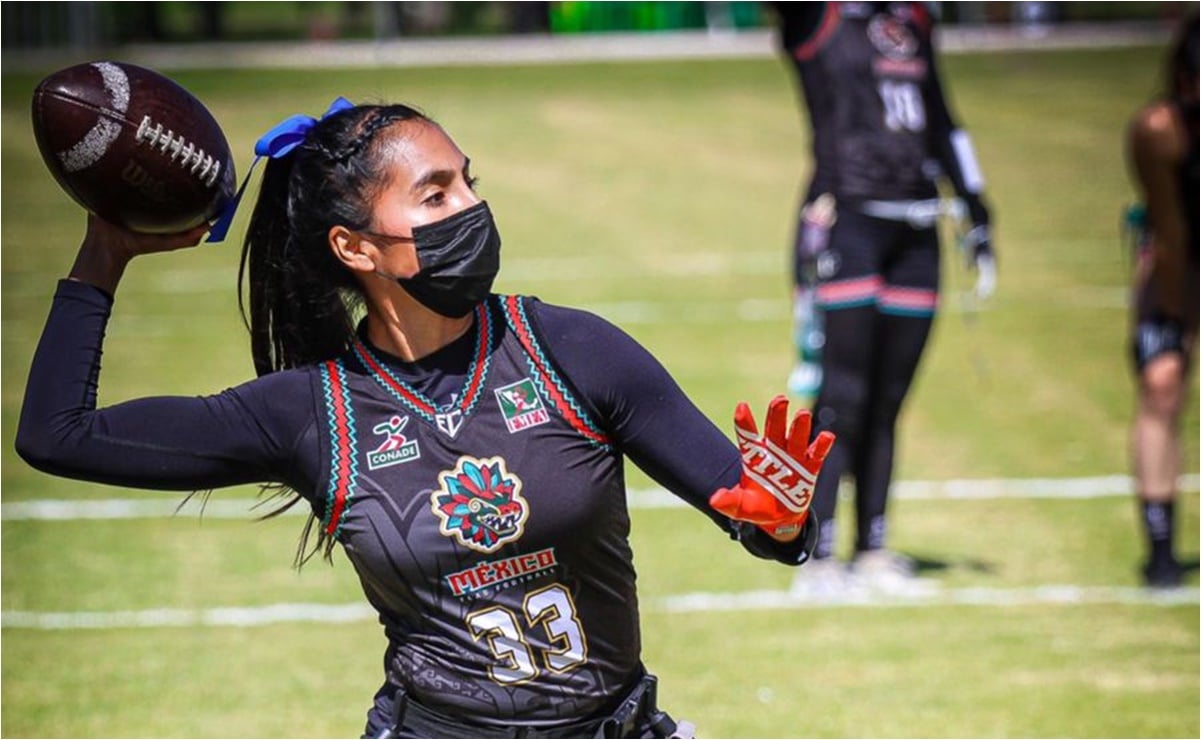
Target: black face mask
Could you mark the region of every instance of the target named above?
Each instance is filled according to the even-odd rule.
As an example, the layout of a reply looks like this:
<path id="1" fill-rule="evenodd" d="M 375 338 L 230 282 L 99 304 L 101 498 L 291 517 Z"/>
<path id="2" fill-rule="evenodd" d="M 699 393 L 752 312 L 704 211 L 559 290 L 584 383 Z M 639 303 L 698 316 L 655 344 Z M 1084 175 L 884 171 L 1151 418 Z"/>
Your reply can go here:
<path id="1" fill-rule="evenodd" d="M 470 313 L 476 305 L 488 297 L 499 270 L 500 237 L 486 201 L 475 205 L 445 219 L 413 229 L 413 237 L 421 270 L 411 278 L 397 278 L 398 283 L 422 305 L 445 317 L 460 318 Z"/>

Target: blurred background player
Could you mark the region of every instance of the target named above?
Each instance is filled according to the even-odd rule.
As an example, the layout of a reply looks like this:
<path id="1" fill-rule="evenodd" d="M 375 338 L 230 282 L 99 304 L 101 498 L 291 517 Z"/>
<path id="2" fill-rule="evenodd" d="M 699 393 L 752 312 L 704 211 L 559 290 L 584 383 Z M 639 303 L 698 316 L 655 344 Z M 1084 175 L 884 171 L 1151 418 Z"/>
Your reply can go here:
<path id="1" fill-rule="evenodd" d="M 886 507 L 892 474 L 897 418 L 927 342 L 938 300 L 940 255 L 937 225 L 944 210 L 938 187 L 945 179 L 961 200 L 970 222 L 962 245 L 970 266 L 979 269 L 978 293 L 991 293 L 993 269 L 989 211 L 982 196 L 983 181 L 971 141 L 951 116 L 939 79 L 932 40 L 933 17 L 923 3 L 772 3 L 780 18 L 782 47 L 794 65 L 811 126 L 814 173 L 801 203 L 794 254 L 799 365 L 790 376 L 790 388 L 797 396 L 813 396 L 818 427 L 835 430 L 839 439 L 819 480 L 814 506 L 823 524 L 813 562 L 797 580 L 797 587 L 841 587 L 845 570 L 834 560 L 836 494 L 843 473 L 854 477 L 857 530 L 852 571 L 874 585 L 904 584 L 915 573 L 911 559 L 886 549 Z M 820 354 L 820 373 L 808 366 Z"/>
<path id="2" fill-rule="evenodd" d="M 1144 582 L 1151 587 L 1171 587 L 1181 584 L 1183 570 L 1173 551 L 1177 481 L 1181 470 L 1180 423 L 1197 335 L 1199 270 L 1198 193 L 1198 18 L 1194 13 L 1182 27 L 1167 59 L 1163 95 L 1137 112 L 1127 131 L 1126 152 L 1133 180 L 1146 216 L 1139 242 L 1134 281 L 1134 323 L 1133 354 L 1137 375 L 1137 402 L 1131 437 L 1134 479 L 1149 556 L 1142 569 Z"/>

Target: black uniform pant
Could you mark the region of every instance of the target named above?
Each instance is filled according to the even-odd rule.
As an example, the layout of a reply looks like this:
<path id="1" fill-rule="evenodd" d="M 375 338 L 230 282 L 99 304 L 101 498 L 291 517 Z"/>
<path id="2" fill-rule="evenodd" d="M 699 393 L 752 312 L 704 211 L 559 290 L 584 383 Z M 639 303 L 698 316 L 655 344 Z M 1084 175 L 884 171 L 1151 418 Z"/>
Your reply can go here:
<path id="1" fill-rule="evenodd" d="M 886 509 L 892 476 L 898 416 L 917 369 L 931 329 L 937 303 L 940 267 L 937 223 L 920 224 L 866 215 L 850 204 L 839 204 L 838 218 L 831 230 L 817 289 L 817 302 L 825 321 L 825 342 L 822 352 L 823 383 L 813 406 L 817 428 L 833 430 L 838 437 L 818 480 L 812 509 L 824 524 L 815 554 L 818 558 L 833 555 L 838 484 L 845 474 L 855 479 L 856 551 L 885 547 Z"/>

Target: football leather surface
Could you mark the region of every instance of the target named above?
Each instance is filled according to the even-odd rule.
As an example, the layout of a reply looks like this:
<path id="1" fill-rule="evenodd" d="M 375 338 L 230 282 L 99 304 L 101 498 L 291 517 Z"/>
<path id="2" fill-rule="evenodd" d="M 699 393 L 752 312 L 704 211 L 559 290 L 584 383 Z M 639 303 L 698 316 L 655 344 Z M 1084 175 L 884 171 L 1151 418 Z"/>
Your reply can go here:
<path id="1" fill-rule="evenodd" d="M 201 102 L 180 85 L 155 71 L 122 62 L 98 61 L 73 66 L 51 74 L 39 83 L 32 98 L 32 126 L 42 158 L 59 184 L 78 203 L 101 218 L 136 231 L 151 233 L 182 232 L 218 216 L 235 194 L 236 182 L 233 158 L 221 127 Z"/>

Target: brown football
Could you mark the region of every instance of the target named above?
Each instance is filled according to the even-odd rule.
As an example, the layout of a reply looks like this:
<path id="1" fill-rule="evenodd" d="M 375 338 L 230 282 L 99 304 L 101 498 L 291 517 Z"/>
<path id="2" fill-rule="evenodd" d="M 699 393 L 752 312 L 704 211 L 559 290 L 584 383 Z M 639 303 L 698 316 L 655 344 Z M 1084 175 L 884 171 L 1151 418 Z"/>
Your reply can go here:
<path id="1" fill-rule="evenodd" d="M 179 84 L 152 70 L 121 62 L 99 61 L 73 66 L 51 74 L 39 83 L 32 98 L 32 126 L 42 158 L 60 185 L 78 203 L 101 218 L 144 233 L 182 232 L 218 216 L 235 193 L 236 183 L 233 158 L 222 129 L 202 103 Z"/>

